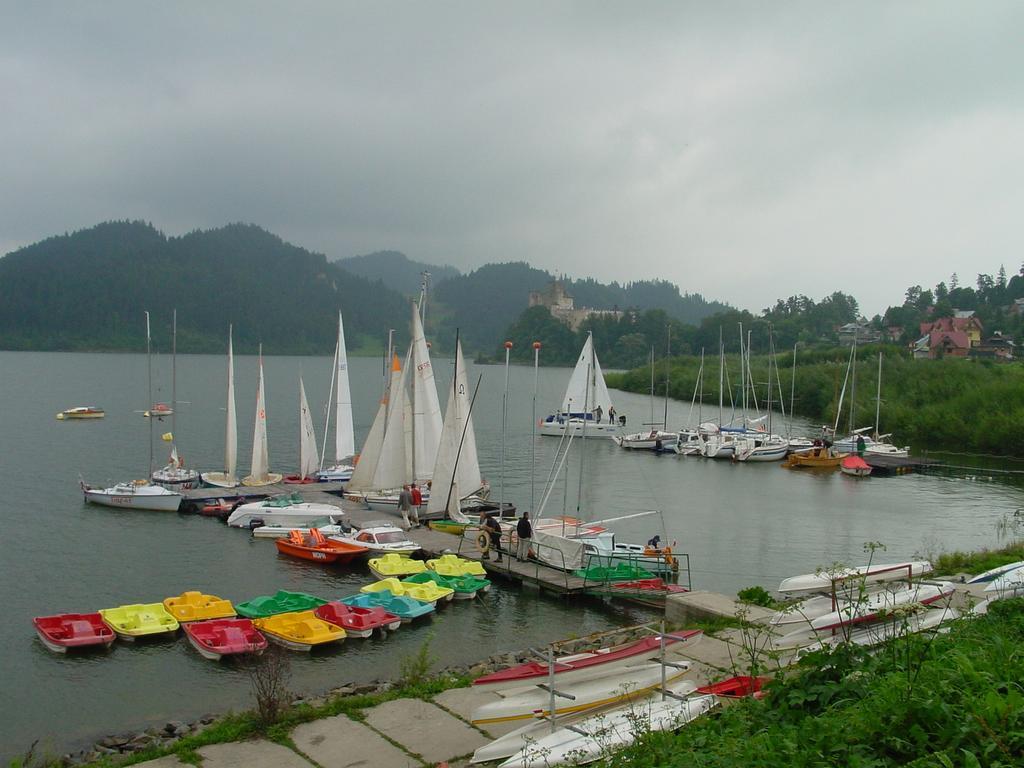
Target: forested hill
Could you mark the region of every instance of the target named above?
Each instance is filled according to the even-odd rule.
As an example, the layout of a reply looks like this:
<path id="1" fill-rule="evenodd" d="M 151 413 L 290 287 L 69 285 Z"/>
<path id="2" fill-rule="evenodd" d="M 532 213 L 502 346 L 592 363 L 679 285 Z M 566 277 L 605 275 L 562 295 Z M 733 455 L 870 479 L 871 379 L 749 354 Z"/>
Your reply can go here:
<path id="1" fill-rule="evenodd" d="M 432 311 L 428 315 L 428 330 L 432 326 L 443 347 L 447 349 L 445 339 L 452 336 L 456 327 L 460 329 L 463 341 L 469 350 L 489 352 L 504 339 L 508 328 L 526 310 L 530 291 L 544 289 L 555 277 L 549 273 L 533 267 L 523 261 L 487 265 L 467 274 L 449 278 L 435 287 Z M 579 279 L 563 278 L 562 282 L 568 293 L 574 297 L 575 306 L 609 309 L 663 310 L 668 317 L 687 323 L 699 323 L 702 318 L 730 308 L 725 304 L 706 300 L 698 294 L 681 293 L 676 285 L 666 281 L 641 281 L 624 284 L 617 283 L 603 284 L 591 278 Z"/>
<path id="2" fill-rule="evenodd" d="M 423 271 L 429 272 L 431 285 L 436 285 L 450 278 L 460 276 L 459 270 L 452 266 L 428 264 L 410 259 L 405 254 L 395 251 L 381 251 L 368 254 L 338 259 L 334 263 L 348 272 L 373 280 L 380 280 L 385 285 L 406 295 L 416 295 L 420 289 Z"/>
<path id="3" fill-rule="evenodd" d="M 233 324 L 235 349 L 252 353 L 261 341 L 266 353 L 330 353 L 335 343 L 337 309 L 343 309 L 349 349 L 380 347 L 388 327 L 402 327 L 395 319 L 408 316 L 407 303 L 402 295 L 379 282 L 356 276 L 327 261 L 325 257 L 289 244 L 256 226 L 237 224 L 170 238 L 143 222 L 110 222 L 70 234 L 50 238 L 0 258 L 0 348 L 44 350 L 138 350 L 145 347 L 144 310 L 151 311 L 154 341 L 161 348 L 168 349 L 171 311 L 178 309 L 178 349 L 185 352 L 219 352 L 225 349 L 228 324 Z"/>

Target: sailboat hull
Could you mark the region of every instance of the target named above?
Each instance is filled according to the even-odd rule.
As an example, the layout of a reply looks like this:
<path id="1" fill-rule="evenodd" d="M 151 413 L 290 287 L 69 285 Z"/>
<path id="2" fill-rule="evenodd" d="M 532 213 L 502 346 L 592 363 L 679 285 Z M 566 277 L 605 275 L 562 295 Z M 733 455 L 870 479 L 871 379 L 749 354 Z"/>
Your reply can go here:
<path id="1" fill-rule="evenodd" d="M 257 478 L 250 476 L 248 476 L 242 479 L 241 484 L 248 487 L 261 487 L 280 483 L 283 479 L 283 475 L 275 473 L 270 473 L 262 478 Z"/>
<path id="2" fill-rule="evenodd" d="M 345 482 L 351 479 L 354 470 L 354 466 L 345 464 L 340 464 L 326 468 L 317 472 L 315 476 L 318 482 Z"/>
<path id="3" fill-rule="evenodd" d="M 539 423 L 538 431 L 542 435 L 560 437 L 567 433 L 581 437 L 585 431 L 588 436 L 596 436 L 613 437 L 619 434 L 619 428 L 617 424 L 604 422 L 598 423 L 591 419 L 572 418 L 567 420 L 564 416 L 551 415 Z"/>
<path id="4" fill-rule="evenodd" d="M 180 505 L 182 497 L 176 493 L 159 494 L 147 493 L 136 493 L 119 489 L 86 489 L 84 493 L 86 502 L 112 507 L 130 509 L 157 511 L 177 511 Z"/>
<path id="5" fill-rule="evenodd" d="M 223 472 L 210 472 L 201 474 L 201 482 L 206 485 L 215 487 L 228 488 L 236 488 L 239 484 L 239 480 L 235 477 Z"/>

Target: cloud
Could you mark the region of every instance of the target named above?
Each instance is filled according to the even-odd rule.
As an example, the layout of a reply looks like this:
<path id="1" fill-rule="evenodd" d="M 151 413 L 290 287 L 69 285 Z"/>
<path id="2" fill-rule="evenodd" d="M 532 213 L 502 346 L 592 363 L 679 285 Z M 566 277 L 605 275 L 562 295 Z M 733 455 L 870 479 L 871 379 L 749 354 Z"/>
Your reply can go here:
<path id="1" fill-rule="evenodd" d="M 533 3 L 511 4 L 431 3 L 33 4 L 9 7 L 0 36 L 0 96 L 11 107 L 0 122 L 0 248 L 9 248 L 109 218 L 144 218 L 173 234 L 238 220 L 258 223 L 298 244 L 336 257 L 393 247 L 420 259 L 471 268 L 492 260 L 524 259 L 544 268 L 606 279 L 668 278 L 687 289 L 757 310 L 795 292 L 819 297 L 838 289 L 855 294 L 870 314 L 900 299 L 904 287 L 1006 266 L 1013 273 L 1022 240 L 1011 214 L 1021 207 L 1022 52 L 1013 30 L 1021 28 L 1024 5 L 992 2 L 983 13 L 958 3 L 855 4 Z"/>

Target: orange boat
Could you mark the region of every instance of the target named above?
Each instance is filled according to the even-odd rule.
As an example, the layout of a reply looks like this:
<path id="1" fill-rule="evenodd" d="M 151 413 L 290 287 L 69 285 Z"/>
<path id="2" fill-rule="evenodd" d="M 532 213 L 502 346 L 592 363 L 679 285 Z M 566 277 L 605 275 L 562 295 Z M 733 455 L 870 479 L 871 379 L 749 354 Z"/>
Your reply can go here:
<path id="1" fill-rule="evenodd" d="M 291 530 L 288 537 L 275 540 L 275 544 L 279 552 L 298 558 L 324 563 L 346 563 L 355 558 L 368 552 L 367 548 L 342 542 L 326 539 L 318 529 L 312 528 L 307 536 L 298 530 Z"/>
<path id="2" fill-rule="evenodd" d="M 821 445 L 815 445 L 810 451 L 790 454 L 783 466 L 790 468 L 815 468 L 834 469 L 840 466 L 841 460 L 849 454 L 842 453 L 833 453 L 829 447 Z"/>

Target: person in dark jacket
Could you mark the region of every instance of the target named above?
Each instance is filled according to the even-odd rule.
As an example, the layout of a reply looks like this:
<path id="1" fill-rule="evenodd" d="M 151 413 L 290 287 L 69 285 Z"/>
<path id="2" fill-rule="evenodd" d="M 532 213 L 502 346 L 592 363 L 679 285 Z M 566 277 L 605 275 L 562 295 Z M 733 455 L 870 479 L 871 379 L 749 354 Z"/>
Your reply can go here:
<path id="1" fill-rule="evenodd" d="M 521 562 L 527 561 L 529 557 L 530 547 L 532 536 L 532 526 L 529 520 L 529 512 L 524 510 L 522 515 L 517 524 L 517 531 L 518 541 L 516 559 Z"/>
<path id="2" fill-rule="evenodd" d="M 485 529 L 489 536 L 490 540 L 490 549 L 492 549 L 497 553 L 496 562 L 502 562 L 502 556 L 500 548 L 501 538 L 501 526 L 497 519 L 492 515 L 488 515 L 484 524 Z M 484 555 L 484 559 L 489 559 L 489 553 Z"/>

